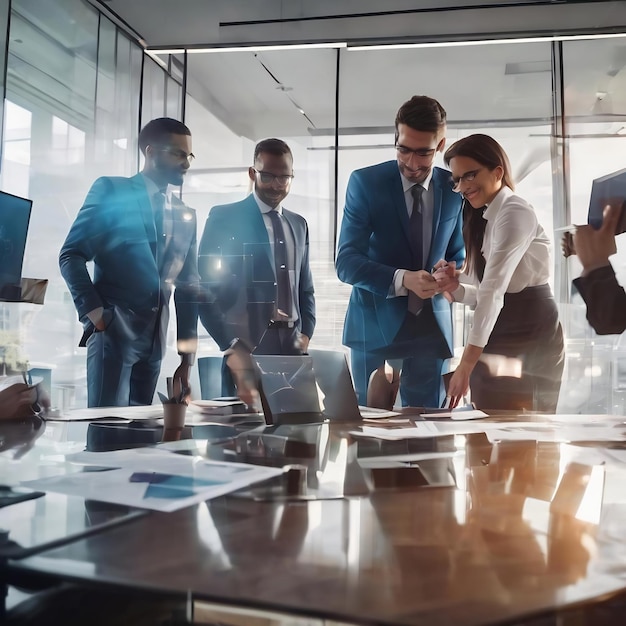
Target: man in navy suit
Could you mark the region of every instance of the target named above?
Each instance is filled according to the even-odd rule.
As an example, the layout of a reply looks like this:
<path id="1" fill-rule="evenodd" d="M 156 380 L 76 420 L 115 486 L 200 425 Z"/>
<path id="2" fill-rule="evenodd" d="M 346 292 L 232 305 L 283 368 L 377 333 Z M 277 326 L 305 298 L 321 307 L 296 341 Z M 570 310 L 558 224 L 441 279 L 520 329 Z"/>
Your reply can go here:
<path id="1" fill-rule="evenodd" d="M 199 269 L 202 283 L 214 301 L 200 306 L 199 312 L 202 323 L 224 352 L 235 338 L 242 340 L 257 354 L 297 355 L 306 351 L 315 326 L 315 310 L 314 289 L 309 263 L 309 235 L 307 223 L 303 217 L 284 208 L 282 204 L 289 192 L 293 176 L 293 158 L 290 148 L 284 141 L 274 138 L 261 141 L 255 147 L 253 163 L 248 172 L 254 191 L 243 201 L 211 208 L 199 246 Z M 227 370 L 223 368 L 223 394 L 231 394 L 233 389 Z"/>
<path id="2" fill-rule="evenodd" d="M 354 171 L 349 180 L 336 262 L 338 278 L 353 286 L 345 321 L 343 343 L 351 348 L 352 371 L 359 402 L 365 405 L 369 376 L 388 361 L 397 369 L 401 367 L 400 391 L 403 405 L 439 407 L 443 396 L 442 372 L 446 361 L 452 354 L 452 324 L 450 304 L 441 294 L 447 286 L 432 277 L 430 270 L 441 259 L 459 268 L 465 258 L 462 231 L 461 197 L 451 189 L 449 172 L 432 166 L 436 153 L 444 150 L 447 114 L 437 101 L 425 96 L 415 96 L 401 106 L 395 120 L 395 143 L 397 159 Z"/>
<path id="3" fill-rule="evenodd" d="M 197 340 L 197 300 L 199 281 L 197 269 L 195 212 L 168 191 L 168 185 L 180 186 L 193 157 L 191 150 L 191 133 L 185 125 L 175 119 L 159 118 L 148 123 L 139 133 L 139 146 L 145 157 L 144 169 L 132 178 L 102 177 L 95 181 L 72 226 L 60 253 L 61 272 L 69 288 L 85 331 L 80 345 L 87 345 L 88 406 L 117 406 L 151 404 L 159 375 L 169 317 L 169 300 L 173 290 L 176 309 L 178 346 L 181 362 L 174 375 L 174 387 L 178 394 L 189 387 L 189 371 L 194 359 Z M 94 264 L 94 276 L 92 281 L 86 265 L 91 260 Z"/>

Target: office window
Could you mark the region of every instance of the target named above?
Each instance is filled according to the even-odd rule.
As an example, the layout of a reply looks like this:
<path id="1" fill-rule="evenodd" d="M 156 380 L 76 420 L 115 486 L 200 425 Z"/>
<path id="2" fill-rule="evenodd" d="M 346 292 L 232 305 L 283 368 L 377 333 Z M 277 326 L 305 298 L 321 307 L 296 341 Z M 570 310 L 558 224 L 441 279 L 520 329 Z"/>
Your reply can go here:
<path id="1" fill-rule="evenodd" d="M 569 167 L 568 178 L 571 213 L 571 222 L 577 224 L 586 223 L 591 189 L 593 179 L 626 168 L 626 45 L 624 38 L 563 42 L 563 85 L 565 100 L 565 145 L 567 150 Z M 606 412 L 623 413 L 626 408 L 626 395 L 622 381 L 626 347 L 623 337 L 597 336 L 586 322 L 584 302 L 573 288 L 570 303 L 566 308 L 572 357 L 568 359 L 568 380 L 577 382 L 571 389 L 572 404 L 576 403 L 583 412 Z M 610 260 L 621 284 L 626 285 L 626 234 L 617 237 L 617 254 Z M 581 265 L 574 256 L 567 261 L 570 278 L 580 275 Z"/>
<path id="2" fill-rule="evenodd" d="M 136 144 L 138 132 L 142 50 L 84 0 L 13 0 L 9 40 L 1 179 L 3 190 L 34 199 L 23 269 L 23 276 L 49 279 L 45 306 L 2 302 L 0 308 L 3 330 L 19 340 L 20 350 L 31 365 L 52 370 L 52 404 L 63 406 L 86 406 L 85 367 L 86 351 L 77 347 L 82 330 L 66 286 L 58 269 L 58 252 L 91 184 L 99 175 L 130 175 L 137 171 L 138 153 Z"/>

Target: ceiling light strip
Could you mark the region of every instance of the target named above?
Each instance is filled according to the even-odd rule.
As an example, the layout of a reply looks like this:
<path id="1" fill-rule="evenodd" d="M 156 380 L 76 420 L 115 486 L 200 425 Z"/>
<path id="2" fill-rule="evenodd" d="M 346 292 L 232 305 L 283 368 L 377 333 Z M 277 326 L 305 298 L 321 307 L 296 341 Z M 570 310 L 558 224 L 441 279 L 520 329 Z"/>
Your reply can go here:
<path id="1" fill-rule="evenodd" d="M 333 43 L 291 44 L 279 45 L 248 46 L 228 47 L 192 47 L 158 48 L 152 47 L 146 51 L 157 55 L 176 54 L 182 54 L 186 50 L 188 54 L 202 54 L 232 52 L 258 52 L 305 49 L 330 49 L 345 48 L 349 45 L 345 42 L 335 42 Z"/>
<path id="2" fill-rule="evenodd" d="M 626 33 L 607 33 L 605 34 L 558 35 L 516 38 L 492 39 L 464 41 L 453 41 L 431 42 L 398 44 L 348 45 L 347 50 L 352 51 L 405 49 L 420 48 L 433 48 L 456 47 L 509 44 L 528 43 L 542 43 L 556 41 L 570 41 L 621 38 L 626 38 Z"/>

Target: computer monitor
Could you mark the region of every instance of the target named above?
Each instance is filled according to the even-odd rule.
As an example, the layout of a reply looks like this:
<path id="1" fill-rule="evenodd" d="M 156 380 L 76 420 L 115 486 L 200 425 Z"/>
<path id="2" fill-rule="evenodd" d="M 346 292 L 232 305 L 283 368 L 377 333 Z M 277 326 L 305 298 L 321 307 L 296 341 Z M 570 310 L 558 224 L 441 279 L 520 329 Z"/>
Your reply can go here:
<path id="1" fill-rule="evenodd" d="M 32 200 L 27 199 L 4 192 L 0 192 L 0 300 L 9 301 L 19 301 L 21 297 L 21 276 L 27 235 L 32 206 Z"/>

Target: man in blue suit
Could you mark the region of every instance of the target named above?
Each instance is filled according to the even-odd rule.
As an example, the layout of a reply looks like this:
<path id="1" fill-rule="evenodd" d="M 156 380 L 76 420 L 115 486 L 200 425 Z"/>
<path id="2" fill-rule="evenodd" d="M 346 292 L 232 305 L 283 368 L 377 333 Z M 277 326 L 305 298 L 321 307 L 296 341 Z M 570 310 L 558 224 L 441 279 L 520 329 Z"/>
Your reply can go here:
<path id="1" fill-rule="evenodd" d="M 189 388 L 189 371 L 194 359 L 197 340 L 197 300 L 199 284 L 196 249 L 196 213 L 168 191 L 168 185 L 180 186 L 193 157 L 191 150 L 191 133 L 185 125 L 175 119 L 159 118 L 148 123 L 139 133 L 139 146 L 145 157 L 144 170 L 131 178 L 103 177 L 95 181 L 72 226 L 60 253 L 61 272 L 69 288 L 85 332 L 80 344 L 87 347 L 88 406 L 117 406 L 151 404 L 159 375 L 169 317 L 169 300 L 173 290 L 176 309 L 178 346 L 181 362 L 174 375 L 174 388 L 177 393 Z M 93 282 L 86 265 L 91 260 L 94 264 Z"/>
<path id="2" fill-rule="evenodd" d="M 353 285 L 344 327 L 343 343 L 351 348 L 352 371 L 359 402 L 365 405 L 369 376 L 388 361 L 397 369 L 401 367 L 400 391 L 403 405 L 439 407 L 443 396 L 442 372 L 446 361 L 452 354 L 452 322 L 450 305 L 441 294 L 447 287 L 432 277 L 430 270 L 441 259 L 460 267 L 464 259 L 462 231 L 461 197 L 451 189 L 449 172 L 433 166 L 434 156 L 445 147 L 446 113 L 437 100 L 424 96 L 414 96 L 399 109 L 395 122 L 395 142 L 397 159 L 354 171 L 349 180 L 336 262 L 339 280 Z"/>
<path id="3" fill-rule="evenodd" d="M 296 355 L 306 351 L 315 326 L 315 308 L 314 289 L 309 262 L 309 233 L 306 219 L 282 206 L 289 192 L 293 175 L 293 158 L 290 148 L 284 141 L 274 138 L 261 141 L 255 147 L 253 163 L 248 172 L 254 191 L 243 201 L 211 208 L 199 246 L 199 270 L 203 285 L 214 301 L 200 306 L 199 312 L 202 323 L 223 351 L 227 349 L 235 338 L 242 340 L 257 354 Z M 233 387 L 227 370 L 223 368 L 223 394 L 232 394 Z"/>

